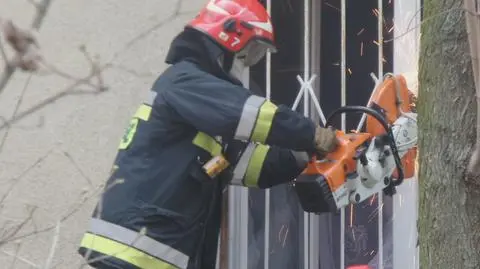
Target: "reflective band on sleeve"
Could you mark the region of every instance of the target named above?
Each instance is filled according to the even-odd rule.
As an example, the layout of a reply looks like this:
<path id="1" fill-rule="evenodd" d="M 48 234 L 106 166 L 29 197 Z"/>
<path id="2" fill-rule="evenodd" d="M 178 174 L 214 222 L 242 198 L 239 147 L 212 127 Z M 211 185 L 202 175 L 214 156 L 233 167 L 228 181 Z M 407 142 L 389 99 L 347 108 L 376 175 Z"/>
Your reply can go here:
<path id="1" fill-rule="evenodd" d="M 216 156 L 220 155 L 222 150 L 222 146 L 212 137 L 202 132 L 199 132 L 195 137 L 193 140 L 193 144 L 194 144 L 199 147 L 210 153 L 212 156 Z"/>
<path id="2" fill-rule="evenodd" d="M 257 145 L 249 162 L 244 181 L 246 187 L 256 187 L 258 186 L 258 182 L 265 159 L 269 149 L 269 146 L 263 145 Z"/>
<path id="3" fill-rule="evenodd" d="M 148 121 L 151 113 L 152 107 L 144 104 L 142 104 L 137 110 L 134 116 L 136 118 L 140 119 L 144 121 Z"/>
<path id="4" fill-rule="evenodd" d="M 258 144 L 258 145 L 251 143 L 245 150 L 236 166 L 231 184 L 234 185 L 240 185 L 248 187 L 258 187 L 258 183 L 264 162 L 269 149 L 269 146 Z"/>
<path id="5" fill-rule="evenodd" d="M 123 253 L 121 258 L 116 255 L 111 255 L 143 268 L 160 268 L 164 269 L 177 268 L 183 269 L 187 268 L 189 257 L 183 253 L 169 246 L 159 242 L 147 236 L 118 225 L 96 218 L 92 218 L 90 224 L 89 233 L 99 235 L 103 237 L 113 239 L 113 243 L 105 241 L 101 241 L 97 247 L 98 236 L 90 245 L 84 247 L 90 248 L 99 252 L 110 255 L 129 247 L 127 254 Z M 136 262 L 141 263 L 142 266 L 137 265 Z M 148 261 L 148 266 L 144 263 Z M 147 260 L 147 256 L 151 256 Z M 87 240 L 86 243 L 91 242 Z"/>
<path id="6" fill-rule="evenodd" d="M 233 173 L 233 177 L 231 183 L 233 185 L 244 186 L 243 180 L 245 176 L 248 166 L 249 163 L 253 153 L 256 146 L 254 143 L 250 143 L 245 150 L 237 164 L 235 168 Z"/>
<path id="7" fill-rule="evenodd" d="M 271 128 L 273 119 L 276 111 L 277 110 L 277 106 L 267 100 L 261 107 L 257 119 L 253 133 L 250 140 L 264 144 L 267 138 Z"/>
<path id="8" fill-rule="evenodd" d="M 150 106 L 152 106 L 154 102 L 157 95 L 157 92 L 153 91 L 150 91 L 146 101 L 145 103 Z"/>
<path id="9" fill-rule="evenodd" d="M 259 96 L 251 95 L 246 101 L 244 105 L 240 120 L 237 127 L 235 135 L 235 139 L 242 140 L 249 140 L 256 122 L 260 107 L 267 100 L 264 98 Z"/>

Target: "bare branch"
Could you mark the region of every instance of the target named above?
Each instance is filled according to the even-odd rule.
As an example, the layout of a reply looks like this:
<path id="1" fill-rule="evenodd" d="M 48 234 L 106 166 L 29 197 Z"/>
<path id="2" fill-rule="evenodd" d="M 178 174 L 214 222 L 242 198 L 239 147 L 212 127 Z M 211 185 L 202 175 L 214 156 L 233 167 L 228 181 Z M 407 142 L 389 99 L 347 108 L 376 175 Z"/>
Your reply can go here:
<path id="1" fill-rule="evenodd" d="M 32 37 L 34 37 L 28 32 L 22 31 L 23 36 L 22 45 L 24 45 L 26 41 L 30 41 L 28 46 L 22 48 L 25 50 L 23 56 L 17 52 L 16 61 L 20 61 L 16 64 L 22 66 L 27 70 L 32 68 L 35 66 L 32 66 L 37 59 L 38 61 L 38 50 L 34 49 Z M 36 14 L 33 19 L 31 26 L 33 30 L 38 31 L 41 26 L 43 22 L 48 9 L 50 7 L 52 0 L 43 0 L 40 2 L 33 4 L 36 9 Z M 3 47 L 1 47 L 2 55 L 6 61 L 6 65 L 4 70 L 0 78 L 0 93 L 5 89 L 8 83 L 15 72 L 16 68 L 8 59 L 6 55 Z M 7 24 L 3 23 L 1 24 L 11 27 L 6 29 L 15 30 L 15 28 L 12 28 L 13 24 L 7 22 Z M 13 33 L 17 33 L 17 35 L 10 36 L 11 38 L 20 37 L 18 32 L 10 32 Z M 8 41 L 8 36 L 6 38 Z M 23 65 L 21 64 L 23 61 Z M 4 33 L 5 35 L 5 28 Z"/>
<path id="2" fill-rule="evenodd" d="M 35 207 L 33 207 L 30 211 L 26 219 L 25 219 L 18 225 L 14 227 L 10 233 L 6 237 L 1 239 L 0 243 L 0 247 L 1 246 L 5 244 L 9 241 L 15 241 L 13 240 L 12 240 L 25 225 L 31 220 L 32 220 L 34 213 L 35 212 L 37 208 Z"/>
<path id="3" fill-rule="evenodd" d="M 40 29 L 41 26 L 43 22 L 47 12 L 52 2 L 52 0 L 43 0 L 40 2 L 36 2 L 34 5 L 36 9 L 36 15 L 34 18 L 32 22 L 31 27 L 36 30 Z"/>
<path id="4" fill-rule="evenodd" d="M 3 44 L 0 39 L 0 53 L 5 63 L 5 66 L 8 65 L 8 56 L 6 55 L 5 48 L 3 45 Z M 2 24 L 0 20 L 0 25 Z"/>
<path id="5" fill-rule="evenodd" d="M 74 95 L 97 94 L 104 92 L 108 89 L 103 85 L 103 81 L 101 78 L 103 71 L 111 66 L 108 64 L 101 66 L 95 62 L 91 62 L 93 63 L 90 69 L 90 73 L 86 77 L 79 79 L 74 80 L 72 84 L 68 86 L 63 90 L 56 94 L 37 104 L 23 112 L 16 115 L 9 120 L 4 122 L 0 125 L 0 130 L 4 129 L 10 126 L 20 120 L 26 117 L 50 104 L 66 96 Z M 89 91 L 75 90 L 78 86 L 85 85 L 94 87 L 94 91 Z M 97 78 L 99 84 L 94 85 L 91 81 L 93 78 Z M 85 54 L 89 62 L 92 61 L 88 54 Z"/>

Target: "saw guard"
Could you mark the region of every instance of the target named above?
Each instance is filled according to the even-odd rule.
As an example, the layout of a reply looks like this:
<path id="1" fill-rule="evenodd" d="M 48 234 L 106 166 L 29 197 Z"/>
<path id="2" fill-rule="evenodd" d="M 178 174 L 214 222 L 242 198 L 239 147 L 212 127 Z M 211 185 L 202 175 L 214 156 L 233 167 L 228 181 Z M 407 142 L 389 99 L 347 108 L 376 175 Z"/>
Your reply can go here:
<path id="1" fill-rule="evenodd" d="M 412 92 L 408 89 L 406 80 L 403 75 L 387 76 L 384 81 L 373 93 L 369 105 L 385 116 L 389 124 L 393 124 L 402 114 L 402 112 L 414 112 L 415 105 L 413 100 L 414 96 Z M 412 178 L 415 174 L 415 161 L 417 154 L 417 148 L 415 147 L 407 151 L 407 153 L 401 158 L 405 180 L 406 178 Z M 382 126 L 376 119 L 369 115 L 368 114 L 366 121 L 366 132 L 376 136 L 387 133 Z M 392 177 L 398 178 L 398 173 L 396 169 Z"/>

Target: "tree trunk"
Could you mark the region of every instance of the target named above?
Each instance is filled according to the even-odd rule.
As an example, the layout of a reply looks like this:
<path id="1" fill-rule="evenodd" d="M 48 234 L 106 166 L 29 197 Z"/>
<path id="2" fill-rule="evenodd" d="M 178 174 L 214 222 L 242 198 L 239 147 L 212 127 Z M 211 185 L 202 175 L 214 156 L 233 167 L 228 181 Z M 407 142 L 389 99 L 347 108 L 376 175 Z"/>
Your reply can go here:
<path id="1" fill-rule="evenodd" d="M 424 0 L 424 21 L 422 28 L 419 79 L 418 115 L 419 119 L 419 175 L 420 191 L 419 218 L 420 263 L 422 269 L 480 269 L 480 178 L 466 178 L 466 166 L 476 138 L 476 103 L 474 82 L 463 8 L 463 1 L 455 0 Z"/>

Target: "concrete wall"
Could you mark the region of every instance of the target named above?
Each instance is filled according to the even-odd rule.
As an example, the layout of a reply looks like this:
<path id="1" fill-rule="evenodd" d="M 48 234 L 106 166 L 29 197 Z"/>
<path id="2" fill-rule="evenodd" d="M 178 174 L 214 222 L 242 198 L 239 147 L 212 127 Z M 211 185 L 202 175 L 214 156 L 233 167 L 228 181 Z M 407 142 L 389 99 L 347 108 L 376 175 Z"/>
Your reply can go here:
<path id="1" fill-rule="evenodd" d="M 75 81 L 51 72 L 32 76 L 18 70 L 0 95 L 0 199 L 5 198 L 0 207 L 0 239 L 16 239 L 8 236 L 29 216 L 30 210 L 34 209 L 33 215 L 15 235 L 19 238 L 0 246 L 0 268 L 32 268 L 44 266 L 57 230 L 58 240 L 52 264 L 56 268 L 78 268 L 82 261 L 76 250 L 96 201 L 98 189 L 105 181 L 113 160 L 119 140 L 130 117 L 156 77 L 166 67 L 163 61 L 172 37 L 181 30 L 185 22 L 194 16 L 205 0 L 190 0 L 182 3 L 175 0 L 137 1 L 102 0 L 53 0 L 38 35 L 40 46 L 47 62 L 63 72 L 82 79 L 89 74 L 90 65 L 78 48 L 83 44 L 92 55 L 98 55 L 101 63 L 111 63 L 111 67 L 101 72 L 107 91 L 101 92 L 87 84 L 74 86 Z M 29 28 L 36 9 L 26 0 L 1 0 L 0 5 L 0 18 L 11 19 L 20 27 Z"/>

